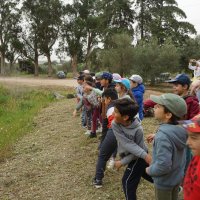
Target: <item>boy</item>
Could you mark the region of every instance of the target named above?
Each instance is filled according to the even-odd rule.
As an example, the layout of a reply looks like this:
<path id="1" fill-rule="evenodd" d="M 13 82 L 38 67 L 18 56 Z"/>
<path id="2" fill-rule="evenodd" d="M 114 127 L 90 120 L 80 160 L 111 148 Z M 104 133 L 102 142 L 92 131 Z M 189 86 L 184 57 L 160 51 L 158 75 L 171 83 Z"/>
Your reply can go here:
<path id="1" fill-rule="evenodd" d="M 117 99 L 118 97 L 117 92 L 113 89 L 107 89 L 103 92 L 102 97 L 104 99 L 107 110 L 106 115 L 107 120 L 108 118 L 108 124 L 107 126 L 108 130 L 104 140 L 103 141 L 100 147 L 99 152 L 98 158 L 96 166 L 96 171 L 95 176 L 93 180 L 93 185 L 97 188 L 101 188 L 102 186 L 102 180 L 104 176 L 104 173 L 107 161 L 108 161 L 111 156 L 115 151 L 117 147 L 117 142 L 112 130 L 111 125 L 112 121 L 114 117 L 113 114 L 114 108 L 113 101 Z"/>
<path id="2" fill-rule="evenodd" d="M 178 200 L 178 189 L 184 175 L 185 164 L 186 154 L 185 152 L 186 148 L 187 133 L 185 129 L 181 126 L 177 126 L 178 120 L 184 116 L 187 112 L 187 106 L 183 98 L 179 96 L 174 94 L 167 93 L 158 97 L 151 94 L 150 99 L 157 104 L 154 106 L 154 113 L 155 117 L 161 124 L 158 129 L 154 139 L 153 150 L 153 159 L 151 164 L 146 170 L 147 174 L 153 177 L 154 182 L 156 200 Z"/>
<path id="3" fill-rule="evenodd" d="M 115 162 L 115 166 L 118 170 L 122 165 L 128 165 L 125 171 L 122 179 L 123 189 L 126 199 L 127 200 L 136 200 L 136 192 L 141 176 L 152 182 L 152 179 L 145 173 L 145 169 L 151 161 L 151 156 L 147 152 L 147 148 L 144 142 L 143 130 L 139 119 L 135 117 L 138 112 L 138 106 L 132 99 L 126 98 L 122 98 L 124 99 L 119 99 L 115 101 L 114 108 L 114 119 L 112 123 L 112 127 L 113 131 L 118 143 L 118 152 L 120 156 L 121 160 Z"/>
<path id="4" fill-rule="evenodd" d="M 145 88 L 143 84 L 143 80 L 141 76 L 135 74 L 133 75 L 129 78 L 131 86 L 131 90 L 139 106 L 139 116 L 140 120 L 143 120 L 143 98 L 145 90 Z"/>
<path id="5" fill-rule="evenodd" d="M 200 115 L 198 115 L 194 117 L 186 126 L 188 133 L 187 146 L 188 144 L 194 154 L 193 158 L 188 167 L 184 181 L 184 200 L 199 200 L 200 198 Z"/>

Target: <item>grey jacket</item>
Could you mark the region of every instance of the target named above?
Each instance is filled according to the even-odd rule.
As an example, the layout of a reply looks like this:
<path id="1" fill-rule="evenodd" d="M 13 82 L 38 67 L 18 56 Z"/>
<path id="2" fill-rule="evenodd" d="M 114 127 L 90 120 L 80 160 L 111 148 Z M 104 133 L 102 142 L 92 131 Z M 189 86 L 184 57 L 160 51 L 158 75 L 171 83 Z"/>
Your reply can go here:
<path id="1" fill-rule="evenodd" d="M 112 123 L 112 127 L 113 131 L 118 143 L 118 152 L 122 159 L 121 158 L 122 165 L 124 165 L 128 164 L 133 160 L 140 158 L 144 159 L 146 157 L 147 153 L 147 147 L 144 141 L 143 129 L 142 128 L 140 121 L 136 118 L 131 125 L 126 127 L 120 124 L 117 124 L 114 120 Z"/>
<path id="2" fill-rule="evenodd" d="M 152 163 L 149 168 L 149 175 L 153 178 L 155 186 L 160 189 L 169 189 L 181 183 L 182 179 L 183 179 L 184 173 L 186 155 L 185 150 L 187 137 L 187 133 L 185 129 L 184 128 L 177 125 L 163 124 L 161 124 L 155 136 L 153 147 L 153 159 Z"/>

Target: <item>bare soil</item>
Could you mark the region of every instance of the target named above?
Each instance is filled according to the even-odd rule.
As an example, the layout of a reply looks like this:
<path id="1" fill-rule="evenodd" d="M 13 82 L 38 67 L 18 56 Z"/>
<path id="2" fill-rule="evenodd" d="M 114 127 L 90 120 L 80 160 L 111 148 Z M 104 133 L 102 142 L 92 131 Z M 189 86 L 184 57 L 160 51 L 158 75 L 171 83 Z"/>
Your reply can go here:
<path id="1" fill-rule="evenodd" d="M 80 117 L 73 118 L 72 113 L 75 103 L 74 99 L 69 100 L 65 99 L 51 104 L 49 107 L 43 109 L 34 120 L 34 130 L 28 133 L 13 146 L 13 156 L 0 164 L 0 199 L 5 200 L 18 200 L 37 199 L 42 200 L 46 199 L 65 200 L 91 200 L 95 199 L 108 200 L 120 200 L 124 198 L 121 186 L 121 178 L 124 170 L 123 168 L 119 171 L 106 171 L 104 182 L 104 187 L 100 189 L 94 189 L 91 183 L 95 170 L 95 165 L 98 153 L 97 146 L 98 148 L 99 138 L 91 139 L 87 138 L 84 134 L 85 130 L 80 127 Z M 33 79 L 29 80 L 14 78 L 4 79 L 4 84 L 9 83 L 15 84 L 15 79 L 19 83 L 36 85 L 35 84 L 61 84 L 61 81 L 65 85 L 73 86 L 76 82 L 69 80 L 54 80 L 50 83 L 46 79 L 45 82 L 39 80 L 37 81 Z M 154 192 L 153 185 L 142 180 L 139 186 L 138 193 L 138 200 L 154 200 Z M 146 118 L 143 123 L 145 134 L 151 133 L 155 131 L 157 124 L 152 118 Z M 150 93 L 159 94 L 159 92 L 147 91 L 145 96 L 148 97 Z"/>

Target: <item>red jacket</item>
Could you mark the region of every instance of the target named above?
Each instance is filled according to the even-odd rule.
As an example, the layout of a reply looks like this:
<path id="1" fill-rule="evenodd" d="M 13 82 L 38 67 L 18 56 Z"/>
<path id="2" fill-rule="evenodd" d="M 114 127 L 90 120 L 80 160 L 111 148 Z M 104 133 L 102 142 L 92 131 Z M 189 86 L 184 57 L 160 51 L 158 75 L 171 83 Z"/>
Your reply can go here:
<path id="1" fill-rule="evenodd" d="M 192 118 L 199 113 L 200 109 L 199 111 L 199 102 L 196 96 L 193 96 L 189 95 L 182 98 L 185 100 L 185 101 L 187 105 L 187 113 L 185 117 L 186 120 L 188 120 Z"/>

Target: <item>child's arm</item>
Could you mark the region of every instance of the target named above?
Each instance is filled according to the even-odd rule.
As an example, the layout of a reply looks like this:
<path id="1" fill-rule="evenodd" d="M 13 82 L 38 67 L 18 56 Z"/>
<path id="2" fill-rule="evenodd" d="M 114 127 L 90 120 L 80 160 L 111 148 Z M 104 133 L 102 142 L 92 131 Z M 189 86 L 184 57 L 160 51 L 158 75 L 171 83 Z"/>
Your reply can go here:
<path id="1" fill-rule="evenodd" d="M 170 172 L 171 171 L 172 163 L 172 148 L 170 144 L 170 141 L 166 138 L 161 139 L 157 138 L 155 142 L 154 147 L 156 151 L 156 159 L 151 166 L 146 169 L 147 173 L 151 176 L 161 176 Z"/>
<path id="2" fill-rule="evenodd" d="M 83 97 L 81 97 L 79 102 L 77 104 L 75 109 L 76 111 L 80 110 L 83 105 Z"/>

